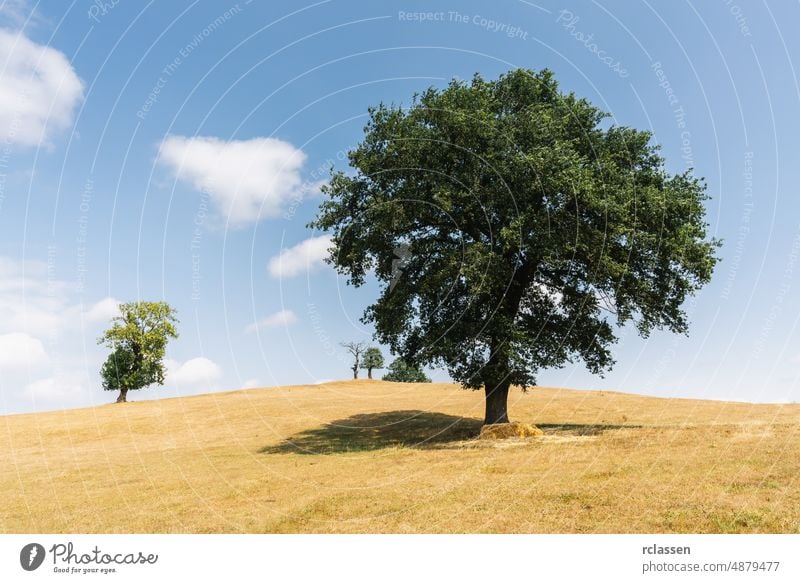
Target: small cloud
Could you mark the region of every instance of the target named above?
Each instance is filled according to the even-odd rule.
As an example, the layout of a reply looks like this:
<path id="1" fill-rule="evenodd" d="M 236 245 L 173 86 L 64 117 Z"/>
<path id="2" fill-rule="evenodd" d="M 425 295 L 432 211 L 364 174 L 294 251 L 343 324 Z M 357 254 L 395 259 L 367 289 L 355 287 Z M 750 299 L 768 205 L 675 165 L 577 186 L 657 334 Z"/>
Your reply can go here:
<path id="1" fill-rule="evenodd" d="M 167 373 L 166 382 L 179 388 L 193 388 L 201 385 L 207 388 L 211 388 L 222 378 L 222 371 L 221 367 L 206 357 L 195 357 L 181 364 L 176 361 L 167 361 Z"/>
<path id="2" fill-rule="evenodd" d="M 271 276 L 277 278 L 289 278 L 307 272 L 313 271 L 324 265 L 324 259 L 328 256 L 332 240 L 329 235 L 325 235 L 307 239 L 291 248 L 283 249 L 279 255 L 269 259 L 268 270 Z"/>
<path id="3" fill-rule="evenodd" d="M 0 63 L 4 63 L 0 76 L 0 138 L 7 143 L 25 146 L 34 146 L 46 143 L 51 135 L 72 126 L 75 109 L 83 97 L 84 85 L 65 55 L 57 50 L 31 41 L 23 33 L 0 29 Z"/>
<path id="4" fill-rule="evenodd" d="M 39 409 L 46 403 L 47 408 L 89 405 L 103 398 L 97 373 L 107 354 L 96 342 L 98 329 L 105 324 L 100 319 L 109 317 L 115 302 L 112 297 L 84 304 L 72 284 L 59 279 L 53 265 L 34 259 L 20 260 L 0 255 L 0 378 L 4 387 L 17 387 L 15 391 L 7 391 L 0 412 L 21 412 Z M 4 90 L 0 80 L 0 93 Z"/>
<path id="5" fill-rule="evenodd" d="M 0 25 L 17 30 L 23 28 L 29 29 L 41 25 L 44 21 L 36 7 L 31 5 L 30 0 L 3 0 L 0 4 Z"/>
<path id="6" fill-rule="evenodd" d="M 107 297 L 91 306 L 85 313 L 85 318 L 90 322 L 105 322 L 109 321 L 113 318 L 120 315 L 119 306 L 120 302 L 113 298 Z"/>
<path id="7" fill-rule="evenodd" d="M 158 162 L 171 169 L 177 179 L 192 185 L 196 190 L 207 193 L 221 213 L 234 225 L 241 225 L 277 216 L 290 201 L 298 201 L 313 194 L 320 186 L 315 183 L 309 186 L 302 181 L 300 171 L 306 160 L 306 153 L 287 142 L 273 138 L 223 141 L 215 137 L 198 137 L 168 136 L 160 145 Z"/>
<path id="8" fill-rule="evenodd" d="M 83 320 L 90 325 L 103 324 L 117 313 L 118 300 L 108 297 L 93 304 L 85 305 L 74 296 L 75 290 L 70 284 L 57 278 L 54 273 L 48 273 L 47 263 L 33 260 L 20 261 L 0 255 L 0 333 L 19 332 L 29 334 L 35 337 L 52 339 L 73 335 L 78 331 L 74 322 Z"/>
<path id="9" fill-rule="evenodd" d="M 242 388 L 245 389 L 257 388 L 261 386 L 259 379 L 255 378 L 254 378 L 246 380 L 242 385 Z"/>
<path id="10" fill-rule="evenodd" d="M 74 405 L 83 403 L 89 394 L 90 390 L 85 378 L 77 374 L 60 374 L 35 381 L 26 386 L 26 391 L 34 402 L 56 403 Z"/>
<path id="11" fill-rule="evenodd" d="M 42 343 L 39 339 L 22 332 L 14 332 L 12 333 L 0 335 L 0 371 L 17 370 L 29 368 L 46 364 L 49 359 Z"/>
<path id="12" fill-rule="evenodd" d="M 252 333 L 260 329 L 276 328 L 277 327 L 286 326 L 296 321 L 297 317 L 293 311 L 284 309 L 268 316 L 254 323 L 249 324 L 245 329 L 245 333 Z"/>
<path id="13" fill-rule="evenodd" d="M 318 385 L 324 384 L 335 381 L 333 380 L 335 379 L 317 379 L 311 384 Z"/>

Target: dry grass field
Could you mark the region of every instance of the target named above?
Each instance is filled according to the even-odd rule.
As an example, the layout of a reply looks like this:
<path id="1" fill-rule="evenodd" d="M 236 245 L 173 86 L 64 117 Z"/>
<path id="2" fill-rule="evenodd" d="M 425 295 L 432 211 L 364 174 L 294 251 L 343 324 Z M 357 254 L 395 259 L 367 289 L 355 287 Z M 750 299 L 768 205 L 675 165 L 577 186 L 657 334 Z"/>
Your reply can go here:
<path id="1" fill-rule="evenodd" d="M 493 442 L 475 440 L 482 416 L 482 394 L 446 384 L 413 385 L 367 381 L 249 390 L 38 414 L 0 417 L 0 532 L 176 533 L 225 532 L 573 533 L 620 532 L 800 532 L 800 405 L 762 405 L 640 397 L 628 394 L 539 388 L 524 394 L 514 390 L 509 409 L 513 420 L 535 423 L 545 431 L 544 437 Z"/>

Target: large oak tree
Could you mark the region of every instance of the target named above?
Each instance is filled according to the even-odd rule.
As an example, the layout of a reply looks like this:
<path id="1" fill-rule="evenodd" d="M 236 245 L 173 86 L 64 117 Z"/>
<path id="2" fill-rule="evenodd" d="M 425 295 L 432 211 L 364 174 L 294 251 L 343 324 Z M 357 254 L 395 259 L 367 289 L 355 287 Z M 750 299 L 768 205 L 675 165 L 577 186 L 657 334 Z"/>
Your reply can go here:
<path id="1" fill-rule="evenodd" d="M 325 190 L 327 197 L 311 227 L 333 233 L 329 261 L 356 286 L 362 285 L 371 270 L 382 284 L 381 296 L 366 311 L 362 321 L 374 324 L 377 339 L 410 363 L 443 366 L 466 388 L 486 389 L 485 424 L 506 422 L 509 386 L 533 387 L 539 370 L 581 360 L 593 374 L 611 369 L 616 327 L 632 321 L 643 337 L 656 328 L 684 334 L 689 326 L 681 304 L 711 278 L 718 242 L 708 237 L 705 219 L 705 184 L 690 171 L 670 174 L 649 132 L 606 123 L 607 114 L 572 93 L 561 92 L 551 71 L 514 70 L 494 80 L 453 81 L 444 89 L 428 88 L 407 107 L 383 104 L 370 109 L 363 141 L 349 153 L 350 172 L 334 171 Z"/>

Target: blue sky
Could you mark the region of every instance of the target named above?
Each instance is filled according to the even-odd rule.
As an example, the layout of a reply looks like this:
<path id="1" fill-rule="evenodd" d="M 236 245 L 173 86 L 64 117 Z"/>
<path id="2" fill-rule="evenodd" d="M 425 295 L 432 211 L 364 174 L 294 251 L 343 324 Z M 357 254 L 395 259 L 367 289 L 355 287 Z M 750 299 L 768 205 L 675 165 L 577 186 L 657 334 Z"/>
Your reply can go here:
<path id="1" fill-rule="evenodd" d="M 98 404 L 112 397 L 100 389 L 97 372 L 106 353 L 95 342 L 119 300 L 165 299 L 179 310 L 181 338 L 170 345 L 167 385 L 142 391 L 136 398 L 347 378 L 349 363 L 338 342 L 372 338 L 358 318 L 378 290 L 374 283 L 355 290 L 319 261 L 326 247 L 324 235 L 305 228 L 321 199 L 318 190 L 330 164 L 345 170 L 344 152 L 360 140 L 367 108 L 382 101 L 407 104 L 414 92 L 476 73 L 492 78 L 511 68 L 552 69 L 565 90 L 574 90 L 612 114 L 614 123 L 650 129 L 675 173 L 691 166 L 708 181 L 710 231 L 725 241 L 714 281 L 687 306 L 692 324 L 688 338 L 656 332 L 646 341 L 622 329 L 616 368 L 603 379 L 591 376 L 578 364 L 540 374 L 539 385 L 615 389 L 646 394 L 758 401 L 797 401 L 800 364 L 800 215 L 798 147 L 800 91 L 796 68 L 800 42 L 791 25 L 800 20 L 797 3 L 675 2 L 354 2 L 208 2 L 46 1 L 0 0 L 0 339 L 0 413 Z"/>

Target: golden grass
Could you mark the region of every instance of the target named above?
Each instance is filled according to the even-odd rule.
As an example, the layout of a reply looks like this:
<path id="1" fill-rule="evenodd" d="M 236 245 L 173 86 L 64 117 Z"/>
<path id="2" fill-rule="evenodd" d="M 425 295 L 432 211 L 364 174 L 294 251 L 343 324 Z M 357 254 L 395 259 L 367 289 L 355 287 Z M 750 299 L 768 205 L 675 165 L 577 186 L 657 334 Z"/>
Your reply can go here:
<path id="1" fill-rule="evenodd" d="M 504 423 L 483 425 L 479 434 L 479 439 L 494 439 L 525 438 L 542 436 L 544 432 L 540 429 L 528 423 L 512 422 Z"/>
<path id="2" fill-rule="evenodd" d="M 376 381 L 349 381 L 323 385 L 259 389 L 0 418 L 0 532 L 410 532 L 800 532 L 800 446 L 798 442 L 800 407 L 651 398 L 618 393 L 538 388 L 527 393 L 511 392 L 511 420 L 535 424 L 545 432 L 542 438 L 478 441 L 483 395 L 446 384 L 399 384 Z"/>

